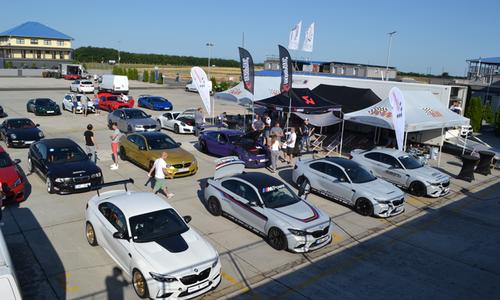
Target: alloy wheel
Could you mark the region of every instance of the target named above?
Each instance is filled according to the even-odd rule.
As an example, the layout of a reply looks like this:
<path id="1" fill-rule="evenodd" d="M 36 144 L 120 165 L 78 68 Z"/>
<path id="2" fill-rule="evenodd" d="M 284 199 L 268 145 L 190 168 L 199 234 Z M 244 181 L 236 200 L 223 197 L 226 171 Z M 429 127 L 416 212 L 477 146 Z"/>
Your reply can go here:
<path id="1" fill-rule="evenodd" d="M 133 273 L 133 283 L 134 289 L 137 295 L 141 298 L 147 298 L 147 293 L 148 293 L 147 289 L 147 285 L 144 277 L 140 271 L 136 270 Z"/>

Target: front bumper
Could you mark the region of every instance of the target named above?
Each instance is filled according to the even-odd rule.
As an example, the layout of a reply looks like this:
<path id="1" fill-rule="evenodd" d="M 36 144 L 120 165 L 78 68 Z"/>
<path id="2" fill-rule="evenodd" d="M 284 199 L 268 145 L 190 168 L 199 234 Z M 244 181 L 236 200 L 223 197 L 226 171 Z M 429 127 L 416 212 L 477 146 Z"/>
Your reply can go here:
<path id="1" fill-rule="evenodd" d="M 8 138 L 8 139 L 7 143 L 12 147 L 29 147 L 31 144 L 40 140 L 40 138 L 38 139 L 30 140 L 14 139 Z"/>
<path id="2" fill-rule="evenodd" d="M 247 168 L 259 168 L 266 167 L 268 164 L 269 166 L 270 161 L 269 157 L 266 155 L 256 155 L 258 156 L 246 157 L 244 159 L 246 169 Z"/>
<path id="3" fill-rule="evenodd" d="M 447 195 L 450 191 L 449 185 L 450 187 L 450 181 L 444 181 L 446 182 L 442 182 L 437 185 L 430 185 L 430 184 L 426 186 L 427 191 L 427 195 L 435 198 Z"/>
<path id="4" fill-rule="evenodd" d="M 179 126 L 179 133 L 194 133 L 194 127 L 192 126 Z"/>
<path id="5" fill-rule="evenodd" d="M 198 170 L 198 168 L 197 161 L 194 161 L 190 163 L 187 167 L 185 162 L 184 166 L 174 164 L 174 168 L 175 166 L 177 170 L 178 171 L 174 173 L 174 178 L 190 176 L 196 174 Z"/>
<path id="6" fill-rule="evenodd" d="M 221 266 L 220 261 L 217 266 L 211 270 L 210 274 L 207 279 L 186 285 L 179 280 L 172 283 L 167 283 L 159 282 L 153 279 L 148 279 L 148 288 L 150 292 L 150 296 L 154 299 L 190 299 L 206 293 L 216 288 L 221 281 L 221 276 L 220 272 Z"/>
<path id="7" fill-rule="evenodd" d="M 88 106 L 87 109 L 87 113 L 90 112 L 95 113 L 96 110 L 94 106 Z M 75 111 L 77 113 L 83 113 L 84 111 L 83 107 L 82 106 L 78 106 Z"/>
<path id="8" fill-rule="evenodd" d="M 9 187 L 8 191 L 6 191 L 6 198 L 3 202 L 4 205 L 8 203 L 18 202 L 22 202 L 25 198 L 24 191 L 25 185 L 25 181 L 21 181 L 21 183 L 15 187 Z"/>
<path id="9" fill-rule="evenodd" d="M 57 115 L 61 114 L 60 110 L 47 110 L 49 111 L 45 110 L 43 111 L 41 110 L 36 110 L 36 114 L 39 115 L 46 116 L 53 115 Z"/>
<path id="10" fill-rule="evenodd" d="M 288 247 L 291 251 L 299 253 L 303 253 L 319 249 L 329 244 L 332 240 L 333 225 L 331 222 L 328 229 L 328 233 L 322 235 L 317 237 L 312 236 L 314 235 L 309 234 L 305 236 L 298 236 L 294 235 L 289 232 L 287 233 Z"/>
<path id="11" fill-rule="evenodd" d="M 97 178 L 92 178 L 84 180 L 79 180 L 81 179 L 76 180 L 72 179 L 67 182 L 55 182 L 53 179 L 53 186 L 55 191 L 60 194 L 67 194 L 72 193 L 85 192 L 90 190 L 94 188 L 99 184 L 103 182 L 102 176 Z"/>
<path id="12" fill-rule="evenodd" d="M 377 203 L 373 205 L 373 214 L 376 216 L 380 217 L 385 218 L 401 214 L 405 211 L 404 201 L 404 197 L 403 199 L 394 200 L 387 204 Z"/>
<path id="13" fill-rule="evenodd" d="M 137 132 L 145 132 L 158 131 L 160 128 L 156 125 L 146 125 L 148 126 L 138 127 L 133 127 L 134 131 Z"/>

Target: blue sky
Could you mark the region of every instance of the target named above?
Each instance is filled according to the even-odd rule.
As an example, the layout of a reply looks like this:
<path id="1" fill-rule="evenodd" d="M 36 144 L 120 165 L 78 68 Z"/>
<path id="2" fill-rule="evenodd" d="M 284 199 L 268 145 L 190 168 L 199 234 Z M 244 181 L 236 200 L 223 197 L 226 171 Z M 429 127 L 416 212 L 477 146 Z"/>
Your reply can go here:
<path id="1" fill-rule="evenodd" d="M 430 68 L 435 74 L 445 71 L 455 75 L 464 75 L 467 58 L 500 56 L 500 37 L 498 33 L 498 20 L 500 8 L 500 1 L 466 1 L 462 0 L 376 1 L 313 1 L 263 1 L 259 0 L 243 1 L 165 1 L 94 0 L 78 1 L 4 1 L 1 6 L 0 32 L 29 20 L 42 22 L 75 38 L 74 47 L 89 45 L 118 48 L 125 51 L 201 56 L 207 56 L 206 41 L 214 42 L 213 57 L 238 59 L 237 47 L 241 45 L 243 31 L 245 34 L 245 46 L 252 54 L 256 62 L 262 62 L 267 55 L 278 55 L 277 44 L 287 45 L 289 31 L 298 20 L 303 21 L 302 38 L 306 27 L 312 22 L 316 21 L 315 49 L 311 56 L 312 60 L 331 60 L 385 65 L 388 45 L 387 33 L 394 30 L 398 31 L 393 41 L 390 64 L 403 71 L 427 72 Z M 292 58 L 310 56 L 303 52 L 292 52 Z"/>

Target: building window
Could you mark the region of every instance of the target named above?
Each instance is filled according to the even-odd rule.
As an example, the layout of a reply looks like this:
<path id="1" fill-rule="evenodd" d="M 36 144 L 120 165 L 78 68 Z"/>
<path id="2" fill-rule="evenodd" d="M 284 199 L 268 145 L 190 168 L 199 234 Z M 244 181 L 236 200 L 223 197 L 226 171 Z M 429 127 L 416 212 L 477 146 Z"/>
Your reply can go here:
<path id="1" fill-rule="evenodd" d="M 30 44 L 35 45 L 39 44 L 38 43 L 38 40 L 36 39 L 31 39 L 30 42 Z"/>
<path id="2" fill-rule="evenodd" d="M 21 52 L 21 56 L 24 60 L 26 57 L 26 52 L 27 51 L 23 50 Z"/>
<path id="3" fill-rule="evenodd" d="M 23 39 L 16 39 L 16 44 L 24 44 L 25 42 L 25 40 Z"/>
<path id="4" fill-rule="evenodd" d="M 44 45 L 51 45 L 51 40 L 44 40 Z"/>
<path id="5" fill-rule="evenodd" d="M 60 46 L 64 46 L 64 41 L 57 41 L 57 45 Z"/>
<path id="6" fill-rule="evenodd" d="M 61 51 L 60 54 L 60 59 L 64 59 L 64 52 Z"/>
<path id="7" fill-rule="evenodd" d="M 42 57 L 42 51 L 41 50 L 37 50 L 36 53 L 36 57 L 37 59 L 41 59 Z"/>

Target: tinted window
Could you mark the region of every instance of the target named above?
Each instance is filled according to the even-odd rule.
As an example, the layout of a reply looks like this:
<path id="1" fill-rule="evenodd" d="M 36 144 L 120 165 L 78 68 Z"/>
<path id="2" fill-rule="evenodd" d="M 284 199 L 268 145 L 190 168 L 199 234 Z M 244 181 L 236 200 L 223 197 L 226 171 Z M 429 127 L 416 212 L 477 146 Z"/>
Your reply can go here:
<path id="1" fill-rule="evenodd" d="M 137 145 L 138 143 L 138 136 L 136 135 L 129 135 L 127 138 L 129 141 Z"/>
<path id="2" fill-rule="evenodd" d="M 403 165 L 406 169 L 415 169 L 419 168 L 423 166 L 423 164 L 412 156 L 408 155 L 404 155 L 404 156 L 399 157 L 399 160 Z"/>
<path id="3" fill-rule="evenodd" d="M 385 164 L 389 165 L 389 166 L 397 168 L 401 168 L 401 166 L 397 160 L 397 159 L 389 155 L 388 154 L 380 153 L 380 161 Z"/>
<path id="4" fill-rule="evenodd" d="M 344 168 L 345 171 L 353 183 L 364 183 L 372 181 L 376 179 L 376 177 L 374 176 L 368 171 L 362 167 L 358 166 L 354 167 L 355 166 L 351 167 Z"/>
<path id="5" fill-rule="evenodd" d="M 12 119 L 7 121 L 6 127 L 10 129 L 27 128 L 34 128 L 35 126 L 35 125 L 31 120 L 27 119 Z"/>
<path id="6" fill-rule="evenodd" d="M 45 145 L 41 143 L 34 145 L 34 148 L 38 154 L 39 154 L 41 158 L 46 159 L 47 159 L 47 149 Z"/>
<path id="7" fill-rule="evenodd" d="M 173 118 L 171 113 L 166 113 L 162 115 L 168 119 L 168 120 L 172 120 Z"/>
<path id="8" fill-rule="evenodd" d="M 45 98 L 39 98 L 41 99 L 36 99 L 36 105 L 40 105 L 42 106 L 49 105 L 54 103 L 51 99 Z"/>
<path id="9" fill-rule="evenodd" d="M 227 138 L 224 134 L 220 133 L 219 133 L 217 137 L 217 141 L 220 143 L 225 143 L 223 144 L 227 143 L 228 139 Z"/>
<path id="10" fill-rule="evenodd" d="M 282 185 L 265 187 L 259 191 L 260 195 L 262 198 L 265 206 L 269 208 L 277 208 L 291 205 L 300 201 L 300 198 L 293 193 L 285 184 L 280 184 Z"/>
<path id="11" fill-rule="evenodd" d="M 120 209 L 114 205 L 110 203 L 105 202 L 100 204 L 98 208 L 101 213 L 110 223 L 117 231 L 123 232 L 127 232 L 126 221 L 126 219 L 124 215 Z"/>
<path id="12" fill-rule="evenodd" d="M 161 97 L 156 97 L 152 98 L 149 98 L 150 102 L 153 103 L 159 103 L 167 101 L 167 100 Z"/>
<path id="13" fill-rule="evenodd" d="M 329 163 L 325 163 L 324 165 L 325 169 L 325 172 L 327 175 L 335 178 L 342 182 L 346 182 L 347 180 L 347 179 L 344 173 L 341 169 L 334 165 Z"/>
<path id="14" fill-rule="evenodd" d="M 136 216 L 129 218 L 133 240 L 137 242 L 148 242 L 157 239 L 181 234 L 185 232 L 189 229 L 183 220 L 172 208 L 162 210 Z"/>
<path id="15" fill-rule="evenodd" d="M 170 149 L 174 149 L 179 147 L 175 141 L 173 139 L 166 135 L 155 135 L 153 136 L 148 136 L 147 139 L 149 150 L 159 150 Z"/>
<path id="16" fill-rule="evenodd" d="M 51 163 L 63 163 L 68 162 L 79 161 L 88 159 L 88 157 L 84 151 L 80 147 L 76 145 L 68 145 L 70 146 L 65 146 L 50 148 L 48 150 L 48 156 L 47 160 Z"/>
<path id="17" fill-rule="evenodd" d="M 13 165 L 13 163 L 11 159 L 7 153 L 5 152 L 0 152 L 0 168 L 3 168 L 8 167 Z"/>
<path id="18" fill-rule="evenodd" d="M 325 173 L 325 163 L 321 162 L 317 162 L 310 164 L 310 168 L 317 171 L 324 173 Z"/>
<path id="19" fill-rule="evenodd" d="M 376 152 L 373 152 L 365 154 L 365 157 L 373 160 L 377 161 L 381 162 L 380 153 Z"/>
<path id="20" fill-rule="evenodd" d="M 232 192 L 246 200 L 253 202 L 260 203 L 258 196 L 254 189 L 249 185 L 240 181 L 234 180 L 227 180 L 222 183 L 222 186 L 226 188 Z"/>
<path id="21" fill-rule="evenodd" d="M 137 110 L 133 109 L 135 110 L 124 110 L 124 112 L 127 120 L 128 119 L 139 119 L 148 118 L 148 115 L 141 110 Z"/>

